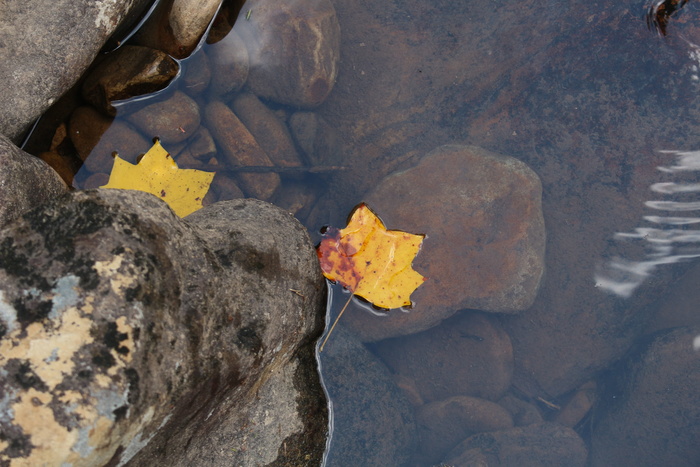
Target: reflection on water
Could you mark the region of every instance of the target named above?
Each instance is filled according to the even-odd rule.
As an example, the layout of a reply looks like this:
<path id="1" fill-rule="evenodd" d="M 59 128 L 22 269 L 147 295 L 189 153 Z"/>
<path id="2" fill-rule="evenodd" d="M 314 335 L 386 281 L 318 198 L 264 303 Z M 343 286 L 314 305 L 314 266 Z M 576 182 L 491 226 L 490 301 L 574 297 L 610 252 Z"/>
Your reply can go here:
<path id="1" fill-rule="evenodd" d="M 645 201 L 645 206 L 656 211 L 660 211 L 665 215 L 645 215 L 642 219 L 655 226 L 634 228 L 634 232 L 619 232 L 614 235 L 615 240 L 626 242 L 641 242 L 646 253 L 644 258 L 637 260 L 619 257 L 613 258 L 595 276 L 596 287 L 628 299 L 640 285 L 653 274 L 658 266 L 671 264 L 700 257 L 700 230 L 693 228 L 700 222 L 700 218 L 691 214 L 700 210 L 700 201 L 674 201 L 673 196 L 689 194 L 700 192 L 700 184 L 685 180 L 681 182 L 672 181 L 655 183 L 650 186 L 651 191 L 663 195 L 671 195 L 666 199 Z M 700 170 L 700 151 L 661 151 L 676 157 L 676 164 L 668 167 L 662 166 L 657 169 L 663 173 L 671 175 L 681 174 L 687 177 Z M 677 215 L 681 213 L 689 213 L 684 216 Z"/>

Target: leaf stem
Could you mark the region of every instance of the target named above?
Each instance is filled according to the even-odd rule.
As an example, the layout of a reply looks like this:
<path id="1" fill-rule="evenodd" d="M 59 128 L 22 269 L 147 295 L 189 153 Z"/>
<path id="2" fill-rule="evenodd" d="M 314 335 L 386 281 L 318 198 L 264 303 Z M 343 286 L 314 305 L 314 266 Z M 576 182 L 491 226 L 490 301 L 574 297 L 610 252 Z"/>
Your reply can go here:
<path id="1" fill-rule="evenodd" d="M 347 301 L 343 307 L 341 311 L 335 320 L 328 333 L 322 343 L 319 349 L 319 353 L 322 352 L 325 345 L 328 339 L 333 331 L 339 320 L 348 306 L 353 296 L 351 293 Z"/>

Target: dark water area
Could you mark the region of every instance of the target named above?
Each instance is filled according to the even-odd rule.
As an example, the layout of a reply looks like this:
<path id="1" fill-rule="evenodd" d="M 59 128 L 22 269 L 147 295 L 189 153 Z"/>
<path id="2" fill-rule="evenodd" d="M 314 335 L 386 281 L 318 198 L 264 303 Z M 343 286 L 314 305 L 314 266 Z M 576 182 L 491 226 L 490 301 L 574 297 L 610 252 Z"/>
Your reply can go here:
<path id="1" fill-rule="evenodd" d="M 442 144 L 469 145 L 522 161 L 541 181 L 541 208 L 546 236 L 542 277 L 530 302 L 518 308 L 458 300 L 442 307 L 440 294 L 417 291 L 413 309 L 379 312 L 354 299 L 319 359 L 334 416 L 326 466 L 371 465 L 688 465 L 700 465 L 700 352 L 699 234 L 696 228 L 700 186 L 700 108 L 700 4 L 668 2 L 663 18 L 656 3 L 634 2 L 432 1 L 399 0 L 379 2 L 334 0 L 333 4 L 341 32 L 337 80 L 326 100 L 309 109 L 261 98 L 243 110 L 246 127 L 287 128 L 296 160 L 272 163 L 274 171 L 246 172 L 224 156 L 220 136 L 209 149 L 196 139 L 163 143 L 181 167 L 218 171 L 214 189 L 207 202 L 254 195 L 256 183 L 245 185 L 240 176 L 279 177 L 279 187 L 266 199 L 294 213 L 318 242 L 323 225 L 343 227 L 353 206 L 377 195 L 389 175 L 421 165 Z M 139 129 L 132 116 L 145 107 L 183 93 L 205 114 L 214 100 L 242 110 L 248 87 L 223 92 L 196 87 L 201 55 L 213 57 L 213 45 L 206 45 L 181 63 L 179 75 L 158 95 L 121 104 L 101 140 L 124 143 L 124 128 L 139 135 L 139 144 L 119 153 L 133 163 L 157 135 Z M 427 234 L 426 245 L 450 228 L 470 239 L 469 219 L 445 226 L 440 211 L 453 212 L 447 202 L 406 204 L 405 197 L 381 197 L 381 216 L 388 228 Z M 104 185 L 113 160 L 101 153 L 101 163 L 78 170 L 73 184 L 79 188 Z M 459 269 L 444 274 L 444 290 L 459 290 L 489 274 L 486 262 L 479 270 Z M 414 268 L 440 267 L 441 258 L 450 258 L 453 245 L 430 245 L 419 253 Z M 512 212 L 479 236 L 483 248 L 517 227 Z M 325 143 L 310 153 L 302 118 L 326 124 Z M 332 322 L 348 298 L 348 293 L 331 283 L 327 322 Z M 399 322 L 422 314 L 440 314 L 433 326 L 406 331 Z M 234 31 L 255 19 L 255 2 L 240 6 Z M 410 209 L 420 210 L 428 227 L 400 224 Z M 408 190 L 420 194 L 435 191 L 427 175 Z M 201 127 L 216 135 L 211 117 L 202 116 Z M 481 285 L 482 290 L 499 287 L 498 274 Z M 648 23 L 649 12 L 662 18 L 663 29 Z M 494 203 L 483 211 L 502 213 L 507 209 Z M 322 1 L 299 2 L 313 11 Z M 469 172 L 470 165 L 448 169 Z"/>

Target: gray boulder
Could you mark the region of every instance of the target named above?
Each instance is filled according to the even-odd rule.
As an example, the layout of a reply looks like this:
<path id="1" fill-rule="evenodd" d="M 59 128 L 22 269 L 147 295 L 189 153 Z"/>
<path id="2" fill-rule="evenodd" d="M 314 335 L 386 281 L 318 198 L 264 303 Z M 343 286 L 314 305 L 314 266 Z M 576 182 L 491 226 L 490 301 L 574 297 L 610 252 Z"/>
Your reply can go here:
<path id="1" fill-rule="evenodd" d="M 644 466 L 672 465 L 679 467 L 700 465 L 700 447 L 697 442 L 700 437 L 700 397 L 698 391 L 700 384 L 700 326 L 678 328 L 668 331 L 661 331 L 619 365 L 604 382 L 605 386 L 601 399 L 592 418 L 595 422 L 591 442 L 591 466 L 627 465 Z"/>
<path id="2" fill-rule="evenodd" d="M 38 117 L 77 81 L 118 26 L 126 20 L 131 20 L 151 2 L 143 0 L 42 0 L 30 2 L 0 2 L 0 35 L 2 42 L 0 49 L 0 86 L 6 91 L 0 94 L 0 134 L 5 134 L 17 144 L 32 123 Z"/>
<path id="3" fill-rule="evenodd" d="M 72 193 L 25 214 L 0 232 L 0 417 L 0 464 L 17 459 L 33 465 L 100 465 L 104 463 L 138 465 L 309 465 L 321 462 L 327 427 L 326 404 L 316 371 L 313 344 L 322 327 L 324 285 L 312 245 L 304 228 L 287 213 L 256 200 L 238 200 L 211 205 L 182 220 L 157 198 L 141 192 L 121 190 L 96 190 Z"/>
<path id="4" fill-rule="evenodd" d="M 67 191 L 69 189 L 58 174 L 42 160 L 24 152 L 18 148 L 4 136 L 0 135 L 0 227 L 19 216 L 24 212 Z"/>
<path id="5" fill-rule="evenodd" d="M 324 383 L 333 404 L 333 432 L 326 460 L 327 467 L 361 466 L 393 466 L 406 465 L 414 455 L 418 439 L 414 414 L 406 397 L 392 379 L 389 370 L 369 350 L 340 324 L 334 331 L 320 354 Z"/>

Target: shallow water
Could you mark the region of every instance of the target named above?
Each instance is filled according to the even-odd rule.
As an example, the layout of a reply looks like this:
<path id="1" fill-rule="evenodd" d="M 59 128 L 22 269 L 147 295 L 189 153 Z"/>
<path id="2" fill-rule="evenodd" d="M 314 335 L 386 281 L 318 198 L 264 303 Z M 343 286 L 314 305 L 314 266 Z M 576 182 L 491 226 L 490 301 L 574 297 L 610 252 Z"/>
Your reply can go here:
<path id="1" fill-rule="evenodd" d="M 638 367 L 654 338 L 672 327 L 700 326 L 696 305 L 697 214 L 699 126 L 700 45 L 697 6 L 691 1 L 667 20 L 664 37 L 646 26 L 650 5 L 643 2 L 545 2 L 399 1 L 379 2 L 335 0 L 334 4 L 341 31 L 338 80 L 327 99 L 313 110 L 338 133 L 332 150 L 306 159 L 296 139 L 302 169 L 280 171 L 281 187 L 270 200 L 295 212 L 317 241 L 322 225 L 344 226 L 347 214 L 390 173 L 414 166 L 436 147 L 454 143 L 475 145 L 525 162 L 542 182 L 542 205 L 547 237 L 544 275 L 533 305 L 514 314 L 475 309 L 463 310 L 427 334 L 362 344 L 345 321 L 319 358 L 334 410 L 334 427 L 326 465 L 429 465 L 440 462 L 457 443 L 442 447 L 442 457 L 426 444 L 424 400 L 420 377 L 431 378 L 452 363 L 440 345 L 460 350 L 463 368 L 455 371 L 454 385 L 469 389 L 449 388 L 444 394 L 462 394 L 505 407 L 517 427 L 542 419 L 573 428 L 587 445 L 591 465 L 612 465 L 623 453 L 636 451 L 624 438 L 606 441 L 617 426 L 650 448 L 667 445 L 671 430 L 634 431 L 634 426 L 653 426 L 658 413 L 651 411 L 629 419 L 614 401 L 663 406 L 673 427 L 673 412 L 686 411 L 684 431 L 666 458 L 697 465 L 700 454 L 690 441 L 700 430 L 697 398 L 685 397 L 699 376 L 691 373 L 686 381 L 670 381 L 681 395 L 641 400 L 634 384 L 649 367 Z M 511 345 L 510 376 L 506 391 L 487 391 L 463 373 L 486 374 L 505 359 L 482 348 Z M 181 75 L 159 96 L 122 105 L 125 115 L 179 90 L 189 94 L 202 107 L 213 98 L 207 89 L 191 93 L 184 78 L 197 68 L 196 55 L 183 61 Z M 370 315 L 364 322 L 380 328 L 387 318 L 354 300 L 346 313 Z M 213 167 L 235 181 L 240 176 L 216 153 L 215 160 L 196 161 L 192 167 Z M 691 339 L 678 359 L 678 369 L 699 367 Z M 299 109 L 264 100 L 281 122 L 288 122 Z M 333 285 L 328 320 L 338 313 L 348 295 Z M 425 356 L 423 372 L 396 356 L 402 349 Z M 451 287 L 459 288 L 478 271 L 454 271 Z M 245 3 L 234 29 L 256 18 Z M 379 213 L 389 228 L 411 230 L 412 226 L 396 225 L 390 213 Z M 431 304 L 418 301 L 412 310 L 392 310 L 390 314 L 419 313 Z M 75 176 L 77 187 L 90 186 L 84 169 Z M 447 339 L 458 328 L 468 347 Z M 225 198 L 235 192 L 221 187 L 210 202 Z M 657 375 L 675 375 L 672 360 Z M 216 98 L 231 102 L 236 93 Z M 530 462 L 541 463 L 534 449 Z M 400 207 L 402 198 L 385 202 Z M 210 54 L 208 44 L 197 53 Z M 144 134 L 146 142 L 158 135 Z M 465 438 L 478 432 L 465 430 Z"/>

